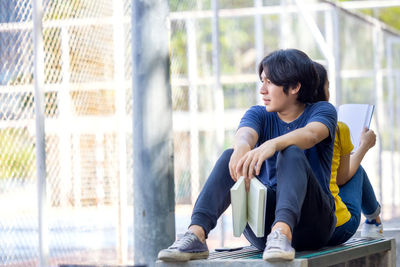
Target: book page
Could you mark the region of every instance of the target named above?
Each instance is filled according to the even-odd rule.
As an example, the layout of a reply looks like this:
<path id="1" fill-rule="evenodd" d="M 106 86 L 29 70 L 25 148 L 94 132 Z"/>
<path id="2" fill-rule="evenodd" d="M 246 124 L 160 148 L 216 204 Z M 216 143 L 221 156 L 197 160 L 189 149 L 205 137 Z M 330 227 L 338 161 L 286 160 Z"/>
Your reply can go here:
<path id="1" fill-rule="evenodd" d="M 366 113 L 365 123 L 364 125 L 369 128 L 370 128 L 370 125 L 372 118 L 375 106 L 373 105 L 369 105 L 368 108 L 367 115 Z"/>
<path id="2" fill-rule="evenodd" d="M 359 146 L 360 142 L 360 138 L 364 127 L 369 127 L 374 107 L 373 105 L 365 104 L 345 104 L 338 107 L 338 121 L 344 122 L 348 126 L 350 130 L 351 140 L 354 147 L 353 152 L 356 151 Z"/>
<path id="3" fill-rule="evenodd" d="M 230 190 L 232 210 L 233 231 L 234 237 L 240 237 L 244 230 L 246 226 L 247 222 L 247 194 L 245 188 L 244 178 L 242 175 L 237 181 Z"/>
<path id="4" fill-rule="evenodd" d="M 256 236 L 257 237 L 263 237 L 264 235 L 265 220 L 266 198 L 267 191 L 265 186 L 256 178 L 252 178 L 250 184 L 250 189 L 247 195 L 247 210 L 248 214 L 247 215 L 248 223 L 251 228 Z"/>

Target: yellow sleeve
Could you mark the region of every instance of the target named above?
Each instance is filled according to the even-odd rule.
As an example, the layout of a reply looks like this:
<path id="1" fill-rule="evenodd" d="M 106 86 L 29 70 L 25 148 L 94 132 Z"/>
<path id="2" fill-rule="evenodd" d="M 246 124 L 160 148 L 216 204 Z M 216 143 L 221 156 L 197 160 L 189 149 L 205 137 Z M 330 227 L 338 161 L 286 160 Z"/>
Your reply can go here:
<path id="1" fill-rule="evenodd" d="M 341 122 L 338 122 L 338 135 L 340 140 L 341 148 L 340 154 L 341 156 L 345 155 L 350 154 L 354 147 L 351 141 L 349 128 L 348 127 L 345 123 Z"/>

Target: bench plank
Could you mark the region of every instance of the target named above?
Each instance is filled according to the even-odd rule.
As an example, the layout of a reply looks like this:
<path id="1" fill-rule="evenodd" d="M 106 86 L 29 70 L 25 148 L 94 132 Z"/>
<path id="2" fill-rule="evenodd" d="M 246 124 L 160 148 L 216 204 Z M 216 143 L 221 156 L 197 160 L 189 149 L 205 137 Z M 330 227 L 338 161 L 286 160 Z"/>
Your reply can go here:
<path id="1" fill-rule="evenodd" d="M 387 239 L 381 239 L 377 240 L 366 240 L 368 241 L 360 240 L 350 240 L 350 242 L 337 247 L 332 248 L 326 251 L 311 253 L 304 256 L 302 258 L 308 258 L 308 266 L 312 267 L 315 266 L 328 266 L 350 261 L 356 259 L 369 256 L 370 255 L 378 254 L 382 252 L 386 252 L 391 250 L 392 244 L 391 240 Z"/>
<path id="2" fill-rule="evenodd" d="M 196 260 L 183 263 L 177 263 L 157 261 L 156 264 L 157 267 L 166 267 L 185 266 L 196 267 L 205 266 L 209 267 L 224 266 L 229 266 L 233 267 L 246 266 L 256 267 L 261 266 L 290 266 L 294 267 L 321 266 L 332 266 L 347 262 L 355 261 L 358 259 L 364 259 L 364 262 L 370 262 L 379 263 L 379 266 L 395 266 L 395 258 L 396 245 L 394 239 L 383 239 L 371 240 L 360 238 L 353 238 L 341 245 L 332 247 L 325 247 L 316 251 L 310 251 L 296 252 L 295 260 L 275 263 L 266 262 L 262 260 L 262 252 L 251 246 L 245 247 L 241 250 L 228 252 L 211 252 L 208 260 Z"/>

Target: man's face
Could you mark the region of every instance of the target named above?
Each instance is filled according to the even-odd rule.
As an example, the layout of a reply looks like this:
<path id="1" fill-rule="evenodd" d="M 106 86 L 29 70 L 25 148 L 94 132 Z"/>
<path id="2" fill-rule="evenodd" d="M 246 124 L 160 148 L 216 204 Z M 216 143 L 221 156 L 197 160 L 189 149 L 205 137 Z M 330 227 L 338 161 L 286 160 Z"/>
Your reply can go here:
<path id="1" fill-rule="evenodd" d="M 283 90 L 283 86 L 278 86 L 273 83 L 268 79 L 263 71 L 261 75 L 262 85 L 260 92 L 263 101 L 267 111 L 270 112 L 279 112 L 283 111 L 290 105 L 292 101 L 290 96 L 285 94 Z"/>

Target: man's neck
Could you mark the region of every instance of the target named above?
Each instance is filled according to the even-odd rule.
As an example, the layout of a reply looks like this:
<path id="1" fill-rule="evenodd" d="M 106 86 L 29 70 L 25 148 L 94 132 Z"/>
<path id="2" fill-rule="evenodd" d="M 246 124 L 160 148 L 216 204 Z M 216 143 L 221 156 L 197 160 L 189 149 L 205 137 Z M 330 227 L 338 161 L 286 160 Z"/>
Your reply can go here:
<path id="1" fill-rule="evenodd" d="M 293 105 L 292 105 L 283 111 L 277 112 L 278 115 L 281 120 L 287 123 L 293 122 L 295 120 L 302 114 L 305 109 L 305 104 L 303 103 L 297 103 Z"/>

